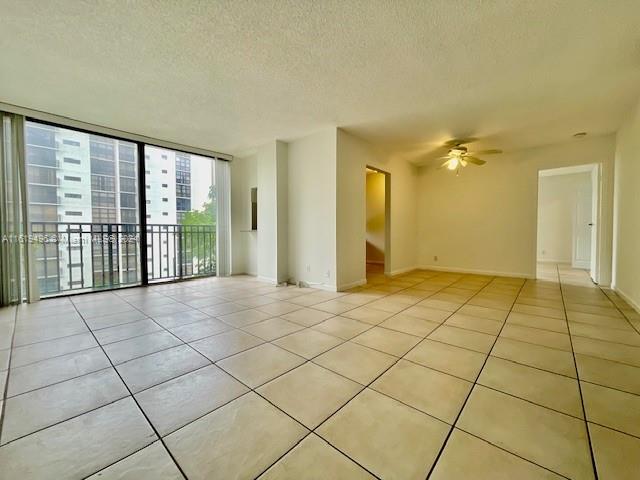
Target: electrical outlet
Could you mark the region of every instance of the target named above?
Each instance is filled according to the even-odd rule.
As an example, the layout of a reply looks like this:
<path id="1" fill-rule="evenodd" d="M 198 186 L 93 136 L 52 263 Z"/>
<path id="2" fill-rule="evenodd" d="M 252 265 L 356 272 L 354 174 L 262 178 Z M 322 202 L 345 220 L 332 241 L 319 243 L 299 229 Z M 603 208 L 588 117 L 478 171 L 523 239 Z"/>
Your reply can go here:
<path id="1" fill-rule="evenodd" d="M 308 265 L 306 265 L 306 271 L 309 272 L 311 271 L 311 267 L 308 263 Z"/>
<path id="2" fill-rule="evenodd" d="M 437 262 L 438 260 L 438 256 L 437 255 L 433 257 L 433 260 Z"/>
<path id="3" fill-rule="evenodd" d="M 326 277 L 329 278 L 330 278 L 331 272 L 330 274 L 330 270 L 327 270 L 326 273 Z"/>

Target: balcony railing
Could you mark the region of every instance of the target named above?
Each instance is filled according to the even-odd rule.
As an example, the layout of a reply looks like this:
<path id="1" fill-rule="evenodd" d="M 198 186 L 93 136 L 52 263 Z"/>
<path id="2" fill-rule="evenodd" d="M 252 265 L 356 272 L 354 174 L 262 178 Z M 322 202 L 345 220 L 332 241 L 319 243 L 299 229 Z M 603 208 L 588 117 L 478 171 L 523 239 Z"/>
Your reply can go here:
<path id="1" fill-rule="evenodd" d="M 31 222 L 34 263 L 41 296 L 49 296 L 72 291 L 104 290 L 143 283 L 141 263 L 140 225 L 135 224 L 103 223 Z M 146 224 L 147 257 L 147 279 L 149 283 L 203 276 L 216 275 L 216 230 L 214 225 L 176 225 Z"/>

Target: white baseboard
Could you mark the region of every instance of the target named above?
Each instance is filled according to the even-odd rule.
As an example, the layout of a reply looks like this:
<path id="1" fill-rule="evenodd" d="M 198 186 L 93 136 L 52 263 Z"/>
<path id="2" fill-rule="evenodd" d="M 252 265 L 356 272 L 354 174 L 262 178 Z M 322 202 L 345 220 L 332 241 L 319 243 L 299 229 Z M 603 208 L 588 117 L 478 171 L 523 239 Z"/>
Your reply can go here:
<path id="1" fill-rule="evenodd" d="M 335 286 L 323 284 L 319 284 L 308 282 L 300 280 L 310 288 L 312 288 L 327 291 L 336 292 L 339 290 Z M 257 280 L 265 282 L 277 286 L 278 284 L 274 278 L 265 277 L 261 276 L 256 276 Z M 290 278 L 287 282 L 291 285 L 297 285 L 298 281 Z M 354 288 L 352 287 L 346 287 L 349 288 Z"/>
<path id="2" fill-rule="evenodd" d="M 345 284 L 339 285 L 337 289 L 337 291 L 341 292 L 353 288 L 367 284 L 367 280 L 368 279 L 364 278 L 359 280 Z"/>
<path id="3" fill-rule="evenodd" d="M 270 283 L 274 285 L 277 285 L 277 282 L 275 278 L 271 278 L 262 276 L 256 276 L 257 280 Z"/>
<path id="4" fill-rule="evenodd" d="M 305 280 L 292 278 L 287 281 L 291 284 L 296 285 L 301 282 L 310 288 L 318 289 L 325 291 L 335 292 L 339 291 L 336 286 L 318 283 L 310 282 Z"/>
<path id="5" fill-rule="evenodd" d="M 627 294 L 615 286 L 612 286 L 612 290 L 617 294 L 627 303 L 637 312 L 640 313 L 640 304 L 636 302 Z"/>
<path id="6" fill-rule="evenodd" d="M 536 262 L 546 264 L 546 263 L 553 264 L 567 264 L 571 263 L 571 260 L 551 259 L 537 259 Z"/>
<path id="7" fill-rule="evenodd" d="M 418 269 L 421 267 L 415 266 L 410 266 L 412 267 L 407 267 L 394 270 L 390 271 L 387 275 L 394 276 L 410 272 Z"/>
<path id="8" fill-rule="evenodd" d="M 337 287 L 332 285 L 320 284 L 309 284 L 310 289 L 311 288 L 318 289 L 326 291 L 335 292 L 339 291 Z"/>
<path id="9" fill-rule="evenodd" d="M 259 277 L 257 276 L 257 272 L 245 271 L 233 271 L 229 274 L 232 276 L 243 275 L 247 275 L 255 277 Z"/>
<path id="10" fill-rule="evenodd" d="M 420 269 L 438 271 L 458 273 L 474 274 L 507 277 L 515 277 L 531 279 L 536 279 L 535 274 L 516 272 L 509 272 L 488 270 L 476 269 L 471 269 L 455 267 L 447 267 L 431 265 L 424 265 L 419 267 Z"/>

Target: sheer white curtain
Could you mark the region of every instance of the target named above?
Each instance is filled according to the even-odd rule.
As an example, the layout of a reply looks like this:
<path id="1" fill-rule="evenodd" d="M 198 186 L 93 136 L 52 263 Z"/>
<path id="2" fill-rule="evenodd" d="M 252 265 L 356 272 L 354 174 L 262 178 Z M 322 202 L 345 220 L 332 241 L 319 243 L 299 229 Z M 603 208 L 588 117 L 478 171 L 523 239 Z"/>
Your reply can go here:
<path id="1" fill-rule="evenodd" d="M 217 276 L 226 276 L 230 275 L 231 269 L 231 225 L 230 190 L 230 165 L 229 161 L 216 159 L 215 168 L 215 178 L 217 205 L 217 243 L 216 247 L 217 263 Z"/>
<path id="2" fill-rule="evenodd" d="M 0 285 L 0 305 L 6 305 L 31 299 L 29 293 L 29 246 L 26 240 L 29 231 L 27 221 L 27 207 L 25 165 L 24 116 L 0 112 L 1 125 L 0 132 Z"/>

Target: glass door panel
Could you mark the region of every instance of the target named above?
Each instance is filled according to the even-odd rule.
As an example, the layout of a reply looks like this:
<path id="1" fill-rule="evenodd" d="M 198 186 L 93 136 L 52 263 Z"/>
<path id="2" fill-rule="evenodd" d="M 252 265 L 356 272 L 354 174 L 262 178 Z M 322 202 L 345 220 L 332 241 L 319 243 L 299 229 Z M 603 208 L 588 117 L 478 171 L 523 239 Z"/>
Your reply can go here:
<path id="1" fill-rule="evenodd" d="M 140 229 L 138 198 L 138 159 L 136 143 L 31 121 L 26 121 L 26 154 L 30 228 L 34 239 L 33 253 L 38 286 L 42 297 L 63 293 L 107 289 L 139 284 L 141 280 L 139 235 Z"/>
<path id="2" fill-rule="evenodd" d="M 216 275 L 216 215 L 215 164 L 214 159 L 153 146 L 145 145 L 145 189 L 146 203 L 147 273 L 149 282 L 165 281 L 192 277 Z"/>

